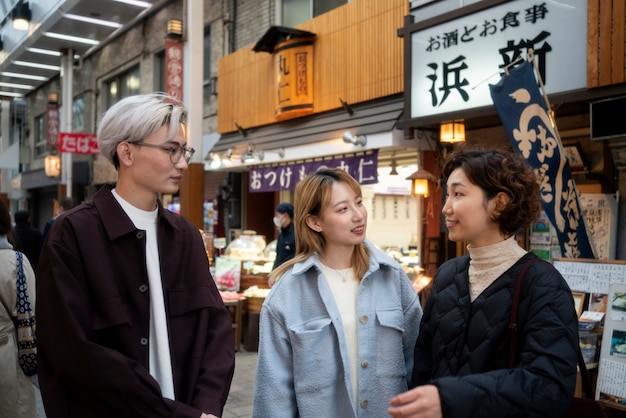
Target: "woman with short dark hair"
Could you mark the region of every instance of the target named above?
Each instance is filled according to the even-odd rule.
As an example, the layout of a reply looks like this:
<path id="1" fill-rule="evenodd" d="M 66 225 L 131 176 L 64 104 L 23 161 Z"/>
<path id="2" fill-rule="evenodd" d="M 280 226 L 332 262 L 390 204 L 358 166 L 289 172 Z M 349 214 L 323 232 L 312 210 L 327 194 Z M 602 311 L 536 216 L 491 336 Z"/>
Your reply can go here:
<path id="1" fill-rule="evenodd" d="M 576 381 L 578 338 L 577 318 L 570 289 L 561 275 L 552 265 L 520 247 L 514 235 L 517 231 L 528 226 L 540 214 L 539 187 L 535 173 L 522 157 L 507 151 L 460 149 L 449 156 L 442 167 L 448 193 L 443 211 L 450 241 L 467 243 L 469 254 L 448 261 L 439 268 L 427 302 L 414 355 L 415 363 L 410 390 L 392 399 L 389 412 L 392 417 L 466 418 L 471 417 L 560 417 L 572 399 Z M 519 274 L 524 267 L 528 267 L 522 283 L 518 315 L 514 367 L 509 366 L 510 338 L 508 326 L 512 309 L 512 299 Z"/>

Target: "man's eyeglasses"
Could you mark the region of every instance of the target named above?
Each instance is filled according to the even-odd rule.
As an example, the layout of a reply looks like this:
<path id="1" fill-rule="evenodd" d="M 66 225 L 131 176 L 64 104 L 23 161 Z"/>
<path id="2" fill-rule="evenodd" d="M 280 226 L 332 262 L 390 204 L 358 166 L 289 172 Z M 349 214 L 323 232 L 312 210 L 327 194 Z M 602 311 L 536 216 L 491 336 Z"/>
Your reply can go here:
<path id="1" fill-rule="evenodd" d="M 195 149 L 191 147 L 184 147 L 178 144 L 164 145 L 152 144 L 139 141 L 129 142 L 131 144 L 139 146 L 144 146 L 161 149 L 169 152 L 170 161 L 174 164 L 177 164 L 180 160 L 182 156 L 188 164 L 192 157 L 195 152 Z"/>

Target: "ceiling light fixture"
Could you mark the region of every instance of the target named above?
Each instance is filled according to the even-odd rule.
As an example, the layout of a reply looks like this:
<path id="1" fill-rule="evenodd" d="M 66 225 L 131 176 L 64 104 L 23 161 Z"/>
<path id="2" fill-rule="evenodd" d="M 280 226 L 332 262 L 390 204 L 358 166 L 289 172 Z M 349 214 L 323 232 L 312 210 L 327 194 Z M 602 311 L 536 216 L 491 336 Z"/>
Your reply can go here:
<path id="1" fill-rule="evenodd" d="M 67 13 L 62 16 L 65 18 L 72 20 L 80 21 L 114 28 L 121 28 L 123 25 L 119 23 L 100 19 L 92 18 L 91 17 L 72 14 Z"/>
<path id="2" fill-rule="evenodd" d="M 227 152 L 225 157 L 221 159 L 221 164 L 225 166 L 231 166 L 232 164 L 232 159 L 233 149 L 231 148 L 229 148 Z"/>
<path id="3" fill-rule="evenodd" d="M 233 158 L 237 147 L 233 148 L 229 148 L 223 156 L 223 153 L 210 151 L 205 158 L 205 169 L 213 169 L 226 168 L 233 165 Z M 254 145 L 250 144 L 246 147 L 245 153 L 237 154 L 236 158 L 244 164 L 258 163 L 264 160 L 266 153 L 276 153 L 282 159 L 285 155 L 285 149 L 281 148 L 273 150 L 257 150 Z"/>
<path id="4" fill-rule="evenodd" d="M 44 35 L 45 36 L 53 38 L 58 39 L 77 42 L 92 45 L 99 45 L 101 42 L 91 39 L 82 37 L 74 36 L 63 34 L 52 32 L 45 32 Z"/>
<path id="5" fill-rule="evenodd" d="M 140 7 L 148 8 L 152 6 L 152 4 L 148 2 L 135 0 L 113 0 L 115 1 L 135 6 Z"/>
<path id="6" fill-rule="evenodd" d="M 24 84 L 10 83 L 4 82 L 0 82 L 0 87 L 14 88 L 18 89 L 33 90 L 34 88 L 33 86 Z"/>
<path id="7" fill-rule="evenodd" d="M 0 91 L 0 96 L 5 96 L 10 97 L 21 98 L 25 96 L 21 93 L 17 93 L 4 91 Z"/>
<path id="8" fill-rule="evenodd" d="M 60 51 L 49 50 L 37 48 L 27 48 L 27 51 L 34 53 L 45 55 L 60 57 L 61 55 Z"/>
<path id="9" fill-rule="evenodd" d="M 355 138 L 353 134 L 351 132 L 347 131 L 343 133 L 343 141 L 346 143 L 350 143 L 356 145 L 360 145 L 365 146 L 367 142 L 367 137 L 364 135 L 360 135 Z"/>
<path id="10" fill-rule="evenodd" d="M 255 158 L 253 147 L 252 145 L 248 145 L 246 152 L 246 153 L 241 156 L 241 159 L 242 163 L 251 163 L 256 161 L 256 156 Z"/>
<path id="11" fill-rule="evenodd" d="M 281 159 L 285 154 L 284 148 L 280 148 L 276 150 L 259 150 L 255 149 L 254 145 L 250 144 L 247 147 L 245 154 L 241 155 L 241 159 L 242 163 L 252 163 L 264 160 L 265 153 L 277 153 Z"/>
<path id="12" fill-rule="evenodd" d="M 56 66 L 37 63 L 25 61 L 15 60 L 17 61 L 12 62 L 16 65 L 34 68 L 36 68 L 54 71 L 60 71 L 61 67 L 60 66 Z"/>
<path id="13" fill-rule="evenodd" d="M 262 161 L 264 159 L 265 153 L 277 153 L 280 159 L 284 158 L 285 154 L 285 149 L 283 148 L 278 148 L 280 149 L 272 150 L 259 150 L 254 153 L 254 154 L 258 159 Z"/>
<path id="14" fill-rule="evenodd" d="M 16 73 L 10 72 L 0 72 L 0 75 L 8 77 L 27 79 L 41 81 L 49 80 L 48 79 L 47 77 L 33 75 Z"/>
<path id="15" fill-rule="evenodd" d="M 13 26 L 14 29 L 23 31 L 28 30 L 31 18 L 31 11 L 28 2 L 21 2 L 16 5 L 12 12 L 12 16 Z"/>
<path id="16" fill-rule="evenodd" d="M 38 54 L 58 57 L 62 56 L 60 51 L 50 50 L 38 48 L 34 48 L 30 47 L 32 48 L 27 48 L 27 51 Z M 78 60 L 79 58 L 80 60 L 80 55 L 76 54 L 74 54 L 74 59 Z"/>
<path id="17" fill-rule="evenodd" d="M 221 161 L 220 157 L 218 153 L 210 153 L 210 162 L 209 164 L 210 168 L 215 169 L 219 168 L 221 165 L 222 164 Z"/>

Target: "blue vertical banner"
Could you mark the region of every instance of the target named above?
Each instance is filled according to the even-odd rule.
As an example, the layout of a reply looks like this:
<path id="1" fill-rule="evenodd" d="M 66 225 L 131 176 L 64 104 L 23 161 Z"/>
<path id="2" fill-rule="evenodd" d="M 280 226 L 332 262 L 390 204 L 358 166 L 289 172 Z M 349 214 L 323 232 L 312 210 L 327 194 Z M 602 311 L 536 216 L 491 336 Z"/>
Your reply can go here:
<path id="1" fill-rule="evenodd" d="M 528 60 L 518 66 L 511 68 L 505 73 L 497 84 L 489 86 L 493 102 L 513 148 L 526 159 L 539 175 L 540 181 L 540 192 L 543 208 L 556 231 L 562 256 L 570 258 L 596 258 L 586 229 L 581 206 L 569 164 L 563 152 L 557 130 L 553 125 L 548 109 L 541 93 L 534 73 L 533 64 Z"/>

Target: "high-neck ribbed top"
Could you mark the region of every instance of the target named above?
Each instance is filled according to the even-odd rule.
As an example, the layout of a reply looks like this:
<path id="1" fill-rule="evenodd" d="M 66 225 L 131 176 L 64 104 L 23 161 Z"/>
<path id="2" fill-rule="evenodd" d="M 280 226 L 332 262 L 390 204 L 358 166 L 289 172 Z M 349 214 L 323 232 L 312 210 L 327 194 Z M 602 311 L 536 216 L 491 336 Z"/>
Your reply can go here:
<path id="1" fill-rule="evenodd" d="M 472 302 L 492 283 L 528 252 L 520 247 L 514 235 L 503 241 L 491 245 L 475 248 L 468 244 L 467 248 L 470 256 L 469 277 L 470 296 Z"/>

